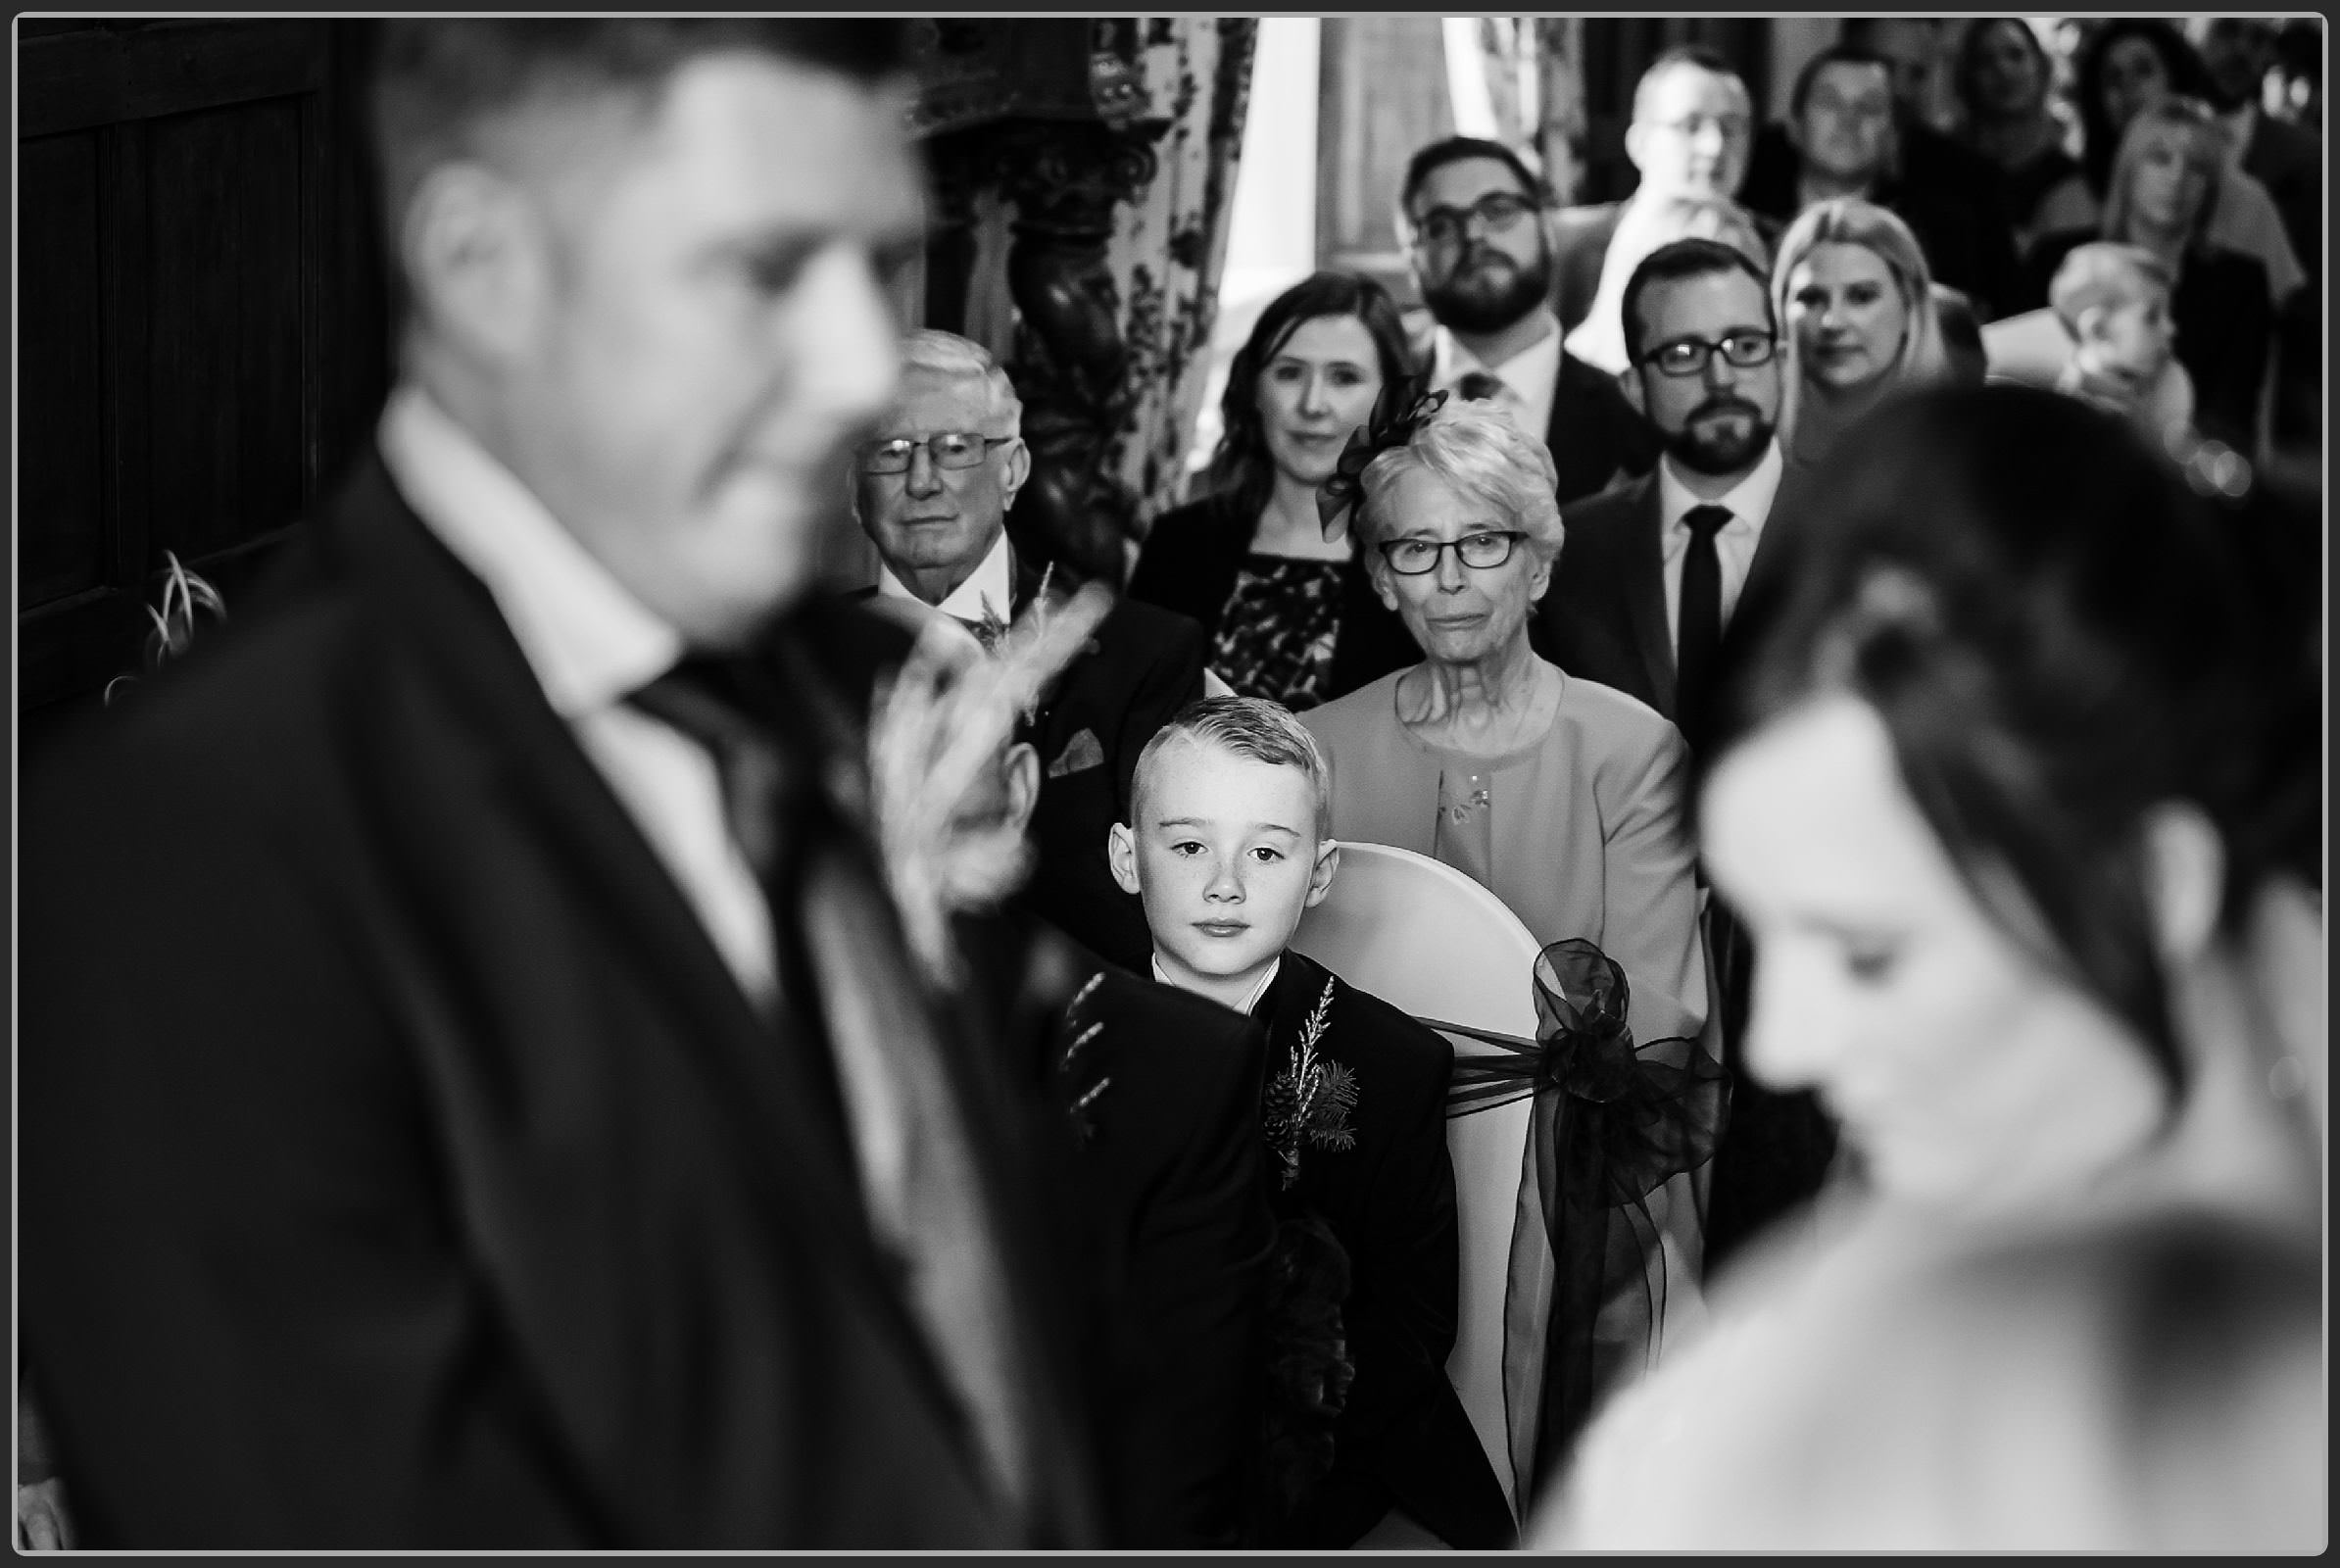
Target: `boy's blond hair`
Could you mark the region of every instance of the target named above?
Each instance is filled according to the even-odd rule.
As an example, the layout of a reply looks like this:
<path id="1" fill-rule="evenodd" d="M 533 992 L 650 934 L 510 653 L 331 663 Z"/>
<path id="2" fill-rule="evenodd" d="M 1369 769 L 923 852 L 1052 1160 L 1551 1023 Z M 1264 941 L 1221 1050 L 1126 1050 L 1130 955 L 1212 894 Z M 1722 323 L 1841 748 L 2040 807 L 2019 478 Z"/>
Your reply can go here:
<path id="1" fill-rule="evenodd" d="M 1184 708 L 1149 740 L 1140 754 L 1134 773 L 1131 808 L 1132 828 L 1142 827 L 1142 806 L 1152 761 L 1169 745 L 1185 742 L 1209 747 L 1270 765 L 1295 767 L 1306 776 L 1315 800 L 1315 835 L 1319 845 L 1332 839 L 1329 768 L 1313 736 L 1283 705 L 1265 699 L 1226 696 L 1200 698 Z"/>
<path id="2" fill-rule="evenodd" d="M 2140 247 L 2121 243 L 2098 241 L 2075 246 L 2060 266 L 2049 288 L 2049 303 L 2055 315 L 2076 341 L 2082 313 L 2090 309 L 2119 306 L 2138 300 L 2157 289 L 2166 299 L 2174 282 L 2169 267 L 2159 257 Z"/>

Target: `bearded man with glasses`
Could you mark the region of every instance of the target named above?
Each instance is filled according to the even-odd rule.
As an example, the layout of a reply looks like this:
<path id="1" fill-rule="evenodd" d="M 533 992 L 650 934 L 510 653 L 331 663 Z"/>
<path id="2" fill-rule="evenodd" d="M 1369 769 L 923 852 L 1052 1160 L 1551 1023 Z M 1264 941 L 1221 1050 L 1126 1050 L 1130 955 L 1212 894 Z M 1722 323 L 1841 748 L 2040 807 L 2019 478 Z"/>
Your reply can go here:
<path id="1" fill-rule="evenodd" d="M 1459 135 L 1426 146 L 1411 159 L 1400 196 L 1396 224 L 1435 329 L 1424 349 L 1433 387 L 1499 406 L 1524 431 L 1545 443 L 1555 467 L 1557 500 L 1564 504 L 1597 493 L 1620 474 L 1645 473 L 1656 457 L 1656 439 L 1604 373 L 1568 353 L 1551 303 L 1553 268 L 1548 192 L 1516 153 L 1499 143 Z"/>
<path id="2" fill-rule="evenodd" d="M 854 453 L 852 492 L 854 514 L 880 557 L 876 597 L 924 617 L 935 611 L 956 621 L 985 646 L 1044 595 L 1043 573 L 1018 560 L 1006 535 L 1004 515 L 1030 472 L 1030 456 L 1020 436 L 1021 404 L 1006 373 L 984 347 L 954 333 L 924 329 L 904 340 L 901 383 L 893 405 Z M 1204 693 L 1204 634 L 1190 617 L 1125 599 L 1115 607 L 1017 735 L 1038 750 L 1044 773 L 1030 825 L 1036 866 L 1020 901 L 1028 912 L 1075 938 L 1099 956 L 1144 973 L 1152 943 L 1139 902 L 1113 881 L 1105 853 L 1110 828 L 1125 818 L 1138 754 L 1170 715 Z"/>

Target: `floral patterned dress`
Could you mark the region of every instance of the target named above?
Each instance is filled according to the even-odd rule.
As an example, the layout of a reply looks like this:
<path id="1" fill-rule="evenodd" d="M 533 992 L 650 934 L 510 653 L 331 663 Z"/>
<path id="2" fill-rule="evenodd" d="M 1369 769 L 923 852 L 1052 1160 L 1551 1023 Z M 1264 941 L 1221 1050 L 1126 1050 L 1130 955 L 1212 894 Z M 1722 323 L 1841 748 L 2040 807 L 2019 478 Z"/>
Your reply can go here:
<path id="1" fill-rule="evenodd" d="M 1237 695 L 1274 700 L 1295 712 L 1325 702 L 1339 636 L 1342 564 L 1337 561 L 1296 559 L 1253 553 L 1245 558 L 1220 615 L 1208 663 Z"/>

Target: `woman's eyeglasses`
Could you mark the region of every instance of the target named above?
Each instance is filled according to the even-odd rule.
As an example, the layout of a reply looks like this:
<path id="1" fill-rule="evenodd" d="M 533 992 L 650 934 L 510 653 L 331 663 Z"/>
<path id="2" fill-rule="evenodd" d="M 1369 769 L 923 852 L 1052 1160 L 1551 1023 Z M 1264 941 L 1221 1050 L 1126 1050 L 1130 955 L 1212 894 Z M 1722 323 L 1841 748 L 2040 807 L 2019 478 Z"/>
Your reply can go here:
<path id="1" fill-rule="evenodd" d="M 1439 205 L 1423 214 L 1415 224 L 1418 241 L 1448 247 L 1464 239 L 1474 219 L 1487 233 L 1503 233 L 1512 230 L 1522 220 L 1536 210 L 1535 201 L 1516 193 L 1499 191 L 1490 193 L 1465 209 Z"/>
<path id="2" fill-rule="evenodd" d="M 1655 365 L 1662 374 L 1681 378 L 1703 373 L 1715 353 L 1720 352 L 1728 365 L 1740 368 L 1754 368 L 1772 361 L 1778 347 L 1775 335 L 1750 330 L 1731 333 L 1717 340 L 1678 339 L 1662 344 L 1642 355 L 1636 363 Z"/>
<path id="3" fill-rule="evenodd" d="M 1522 531 L 1479 531 L 1449 542 L 1411 537 L 1383 542 L 1377 547 L 1391 570 L 1402 575 L 1425 575 L 1436 569 L 1443 553 L 1451 548 L 1464 566 L 1483 570 L 1499 566 L 1509 561 L 1516 543 L 1529 536 Z"/>
<path id="4" fill-rule="evenodd" d="M 889 474 L 905 472 L 911 467 L 914 450 L 924 446 L 934 466 L 945 469 L 965 469 L 980 466 L 990 447 L 1011 441 L 1017 437 L 986 437 L 974 432 L 943 432 L 924 439 L 896 438 L 865 443 L 856 450 L 855 459 L 858 470 L 870 474 Z"/>

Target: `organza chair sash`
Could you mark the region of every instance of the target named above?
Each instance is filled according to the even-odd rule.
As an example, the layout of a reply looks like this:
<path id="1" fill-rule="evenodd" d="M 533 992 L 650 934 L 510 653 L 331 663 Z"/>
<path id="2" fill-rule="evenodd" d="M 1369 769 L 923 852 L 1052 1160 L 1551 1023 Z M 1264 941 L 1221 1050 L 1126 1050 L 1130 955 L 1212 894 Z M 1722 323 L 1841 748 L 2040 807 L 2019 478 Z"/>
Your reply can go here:
<path id="1" fill-rule="evenodd" d="M 1572 938 L 1543 948 L 1534 971 L 1538 1037 L 1531 1040 L 1434 1018 L 1421 1019 L 1432 1028 L 1493 1046 L 1494 1054 L 1458 1056 L 1447 1096 L 1449 1119 L 1533 1098 L 1506 1285 L 1503 1369 L 1506 1426 L 1524 1517 L 1541 1487 L 1554 1477 L 1612 1370 L 1634 1351 L 1646 1365 L 1663 1320 L 1667 1270 L 1647 1198 L 1671 1178 L 1706 1163 L 1717 1147 L 1728 1111 L 1730 1075 L 1692 1040 L 1669 1037 L 1636 1048 L 1627 1023 L 1630 991 L 1623 970 L 1589 942 Z M 1595 1328 L 1623 1323 L 1627 1344 L 1607 1344 Z M 1614 1299 L 1627 1302 L 1627 1311 L 1603 1313 Z"/>

